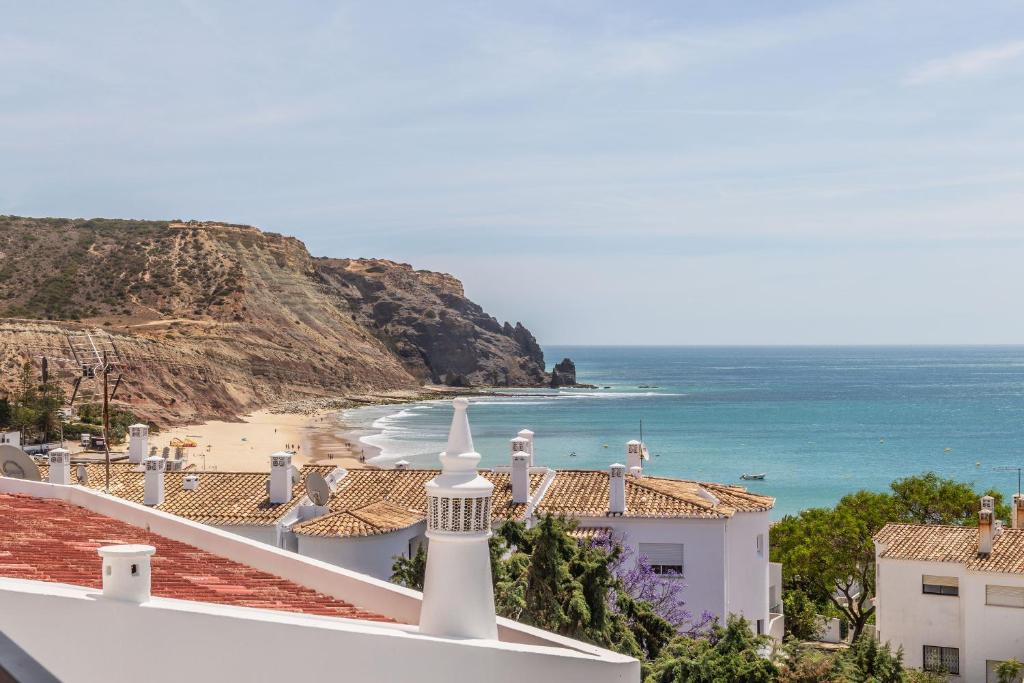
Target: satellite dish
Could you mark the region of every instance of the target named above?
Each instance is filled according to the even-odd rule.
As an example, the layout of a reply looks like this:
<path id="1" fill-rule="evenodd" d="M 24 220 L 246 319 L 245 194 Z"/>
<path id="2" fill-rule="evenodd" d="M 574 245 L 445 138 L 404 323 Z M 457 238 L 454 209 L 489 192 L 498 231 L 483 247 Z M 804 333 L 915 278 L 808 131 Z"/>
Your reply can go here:
<path id="1" fill-rule="evenodd" d="M 42 481 L 38 467 L 30 457 L 21 449 L 10 444 L 0 445 L 0 473 L 7 477 L 35 481 Z"/>
<path id="2" fill-rule="evenodd" d="M 318 506 L 322 506 L 327 505 L 331 494 L 331 488 L 323 476 L 317 472 L 312 472 L 306 477 L 305 484 L 305 489 L 307 494 L 314 504 Z"/>
<path id="3" fill-rule="evenodd" d="M 76 478 L 79 484 L 83 486 L 88 486 L 88 471 L 86 465 L 83 463 L 78 463 L 76 470 Z"/>

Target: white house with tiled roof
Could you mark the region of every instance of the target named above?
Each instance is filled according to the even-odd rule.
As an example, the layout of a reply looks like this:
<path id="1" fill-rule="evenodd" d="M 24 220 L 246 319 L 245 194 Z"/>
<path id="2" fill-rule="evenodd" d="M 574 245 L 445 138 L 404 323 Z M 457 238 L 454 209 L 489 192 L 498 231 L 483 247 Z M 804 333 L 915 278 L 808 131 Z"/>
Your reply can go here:
<path id="1" fill-rule="evenodd" d="M 635 659 L 495 616 L 486 544 L 490 525 L 473 515 L 432 523 L 433 549 L 425 593 L 419 593 L 343 568 L 321 562 L 144 505 L 86 487 L 0 477 L 0 679 L 11 662 L 37 680 L 100 682 L 310 681 L 329 680 L 446 682 L 456 678 L 500 682 L 557 680 L 567 683 L 640 683 L 640 666 Z M 490 501 L 490 484 L 476 479 L 474 453 L 449 450 L 457 477 L 434 481 L 433 496 L 453 510 L 452 499 L 471 492 L 461 509 L 484 510 Z M 48 474 L 69 478 L 66 459 L 53 459 Z M 468 590 L 469 579 L 484 576 L 483 591 Z"/>
<path id="2" fill-rule="evenodd" d="M 728 614 L 744 615 L 758 631 L 782 637 L 781 586 L 768 562 L 768 526 L 774 499 L 731 485 L 648 476 L 643 473 L 642 443 L 627 443 L 626 461 L 630 466 L 614 465 L 607 470 L 557 470 L 534 464 L 532 433 L 524 429 L 511 443 L 510 465 L 479 472 L 494 487 L 490 511 L 492 526 L 511 518 L 531 523 L 544 514 L 562 515 L 578 520 L 580 537 L 606 532 L 629 548 L 634 556 L 645 555 L 658 572 L 677 574 L 687 585 L 685 599 L 696 616 L 706 611 L 724 620 Z M 345 469 L 311 465 L 295 471 L 285 453 L 273 455 L 271 472 L 164 472 L 164 498 L 155 508 L 378 578 L 388 580 L 396 556 L 411 557 L 427 538 L 427 482 L 439 475 L 437 470 L 393 469 Z M 145 500 L 145 478 L 135 465 L 114 465 L 110 493 L 141 504 Z M 326 506 L 315 506 L 305 493 L 306 478 L 314 474 L 331 481 L 331 493 Z M 102 466 L 88 466 L 88 487 L 103 487 Z"/>
<path id="3" fill-rule="evenodd" d="M 977 527 L 901 524 L 887 524 L 874 538 L 876 553 L 876 637 L 904 650 L 904 662 L 911 667 L 945 671 L 954 674 L 954 680 L 995 683 L 995 665 L 1011 658 L 1024 662 L 1024 496 L 1014 495 L 1011 528 L 1006 529 L 994 518 L 993 499 L 984 496 Z"/>

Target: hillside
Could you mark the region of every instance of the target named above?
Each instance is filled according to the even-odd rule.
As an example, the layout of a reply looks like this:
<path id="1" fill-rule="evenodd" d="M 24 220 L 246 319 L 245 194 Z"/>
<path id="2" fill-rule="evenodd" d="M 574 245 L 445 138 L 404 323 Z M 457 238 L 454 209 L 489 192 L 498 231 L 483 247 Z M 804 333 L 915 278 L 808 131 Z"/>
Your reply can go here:
<path id="1" fill-rule="evenodd" d="M 113 220 L 36 219 L 2 216 L 0 226 L 0 358 L 4 371 L 0 391 L 11 389 L 21 363 L 28 359 L 69 357 L 67 335 L 81 329 L 109 337 L 120 353 L 132 362 L 123 394 L 140 414 L 164 423 L 234 416 L 288 399 L 417 388 L 426 381 L 454 385 L 539 385 L 545 381 L 543 354 L 530 332 L 520 325 L 501 324 L 464 296 L 461 283 L 450 275 L 421 271 L 395 262 L 313 258 L 300 240 L 241 225 Z"/>

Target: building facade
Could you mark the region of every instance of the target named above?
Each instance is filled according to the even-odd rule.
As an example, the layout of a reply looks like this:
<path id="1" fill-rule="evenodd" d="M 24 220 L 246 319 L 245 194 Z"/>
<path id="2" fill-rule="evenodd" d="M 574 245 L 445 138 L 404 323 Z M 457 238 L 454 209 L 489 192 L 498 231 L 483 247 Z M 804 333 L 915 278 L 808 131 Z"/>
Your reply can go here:
<path id="1" fill-rule="evenodd" d="M 889 524 L 876 535 L 876 614 L 877 638 L 903 650 L 906 666 L 951 673 L 955 680 L 983 683 L 996 683 L 995 666 L 1011 658 L 1024 662 L 1024 531 L 1019 527 L 1024 518 L 1024 498 L 1015 496 L 1014 528 L 1003 529 L 991 516 L 991 507 L 983 508 L 979 527 Z"/>

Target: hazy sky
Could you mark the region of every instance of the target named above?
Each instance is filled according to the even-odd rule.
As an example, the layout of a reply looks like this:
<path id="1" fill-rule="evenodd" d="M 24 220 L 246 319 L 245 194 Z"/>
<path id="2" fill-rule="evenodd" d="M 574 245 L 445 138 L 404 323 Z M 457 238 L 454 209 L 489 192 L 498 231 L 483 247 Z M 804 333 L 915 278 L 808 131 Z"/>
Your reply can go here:
<path id="1" fill-rule="evenodd" d="M 1024 5 L 1020 2 L 525 2 L 503 3 L 388 2 L 0 2 L 0 214 L 221 219 L 297 235 L 318 255 L 388 257 L 462 277 L 469 295 L 501 319 L 522 320 L 546 343 L 1024 343 Z"/>

